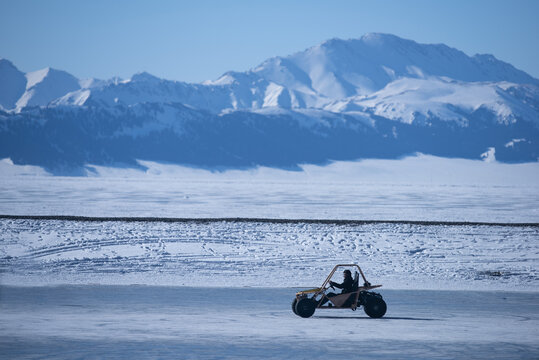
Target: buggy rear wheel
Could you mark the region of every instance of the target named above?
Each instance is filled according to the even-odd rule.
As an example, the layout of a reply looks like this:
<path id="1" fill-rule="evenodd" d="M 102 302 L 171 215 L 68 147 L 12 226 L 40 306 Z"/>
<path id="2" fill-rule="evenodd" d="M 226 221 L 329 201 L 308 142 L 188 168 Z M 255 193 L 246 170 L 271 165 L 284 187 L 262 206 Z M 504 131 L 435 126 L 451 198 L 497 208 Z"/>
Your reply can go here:
<path id="1" fill-rule="evenodd" d="M 366 302 L 364 305 L 364 310 L 367 315 L 372 318 L 380 318 L 384 316 L 387 310 L 387 306 L 385 302 L 381 297 L 374 296 L 370 296 L 366 298 Z"/>
<path id="2" fill-rule="evenodd" d="M 308 298 L 304 298 L 297 301 L 297 303 L 295 309 L 295 313 L 300 316 L 304 318 L 306 318 L 310 317 L 314 314 L 316 307 L 316 302 L 312 299 Z"/>

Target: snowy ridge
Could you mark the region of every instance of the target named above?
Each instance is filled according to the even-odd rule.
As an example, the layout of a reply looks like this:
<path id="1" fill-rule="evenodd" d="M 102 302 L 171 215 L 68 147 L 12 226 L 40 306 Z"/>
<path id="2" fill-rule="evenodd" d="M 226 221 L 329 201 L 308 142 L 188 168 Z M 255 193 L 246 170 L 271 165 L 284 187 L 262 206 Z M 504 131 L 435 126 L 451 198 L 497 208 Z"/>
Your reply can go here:
<path id="1" fill-rule="evenodd" d="M 526 92 L 526 87 L 521 88 L 516 84 L 504 82 L 498 83 L 473 83 L 459 82 L 445 78 L 436 78 L 422 79 L 402 78 L 389 84 L 383 89 L 368 96 L 358 96 L 335 102 L 326 106 L 326 110 L 337 112 L 344 112 L 359 111 L 410 124 L 416 121 L 427 121 L 431 118 L 460 123 L 467 125 L 467 119 L 462 113 L 470 114 L 482 108 L 491 111 L 499 123 L 514 123 L 519 118 L 529 119 L 536 122 L 539 117 L 539 110 L 508 93 L 508 89 L 519 89 Z"/>
<path id="2" fill-rule="evenodd" d="M 256 109 L 275 106 L 286 108 L 322 108 L 330 102 L 360 95 L 369 95 L 381 90 L 393 81 L 401 79 L 432 79 L 434 88 L 441 77 L 463 82 L 508 82 L 520 85 L 525 84 L 539 86 L 539 81 L 490 55 L 477 55 L 470 57 L 458 50 L 442 45 L 425 45 L 391 35 L 374 33 L 365 35 L 359 39 L 346 40 L 332 39 L 301 52 L 285 57 L 275 57 L 244 73 L 228 72 L 218 79 L 200 84 L 190 84 L 160 79 L 148 73 L 135 74 L 130 80 L 124 81 L 77 80 L 67 73 L 48 68 L 27 74 L 27 92 L 38 85 L 43 88 L 26 93 L 17 103 L 17 108 L 33 105 L 46 105 L 54 99 L 61 98 L 55 105 L 82 105 L 91 99 L 103 104 L 112 105 L 119 102 L 128 105 L 140 102 L 177 102 L 218 113 L 226 109 Z M 68 92 L 92 88 L 91 92 L 85 101 L 69 101 Z M 10 80 L 2 84 L 2 89 L 14 87 Z M 14 69 L 1 71 L 0 75 L 4 73 L 14 73 Z M 413 83 L 409 83 L 409 90 L 414 91 Z"/>
<path id="3" fill-rule="evenodd" d="M 368 34 L 359 39 L 353 40 L 333 39 L 285 58 L 272 58 L 252 71 L 259 76 L 307 95 L 316 94 L 319 98 L 319 104 L 325 99 L 340 99 L 356 95 L 366 95 L 382 89 L 391 82 L 400 78 L 446 77 L 466 82 L 503 81 L 525 84 L 539 85 L 539 81 L 506 63 L 500 61 L 490 55 L 477 55 L 471 58 L 459 51 L 443 45 L 425 45 L 386 34 Z M 313 107 L 317 104 L 308 104 Z"/>
<path id="4" fill-rule="evenodd" d="M 47 104 L 53 100 L 58 98 L 69 92 L 74 91 L 80 88 L 79 80 L 66 72 L 49 68 L 48 68 L 26 74 L 27 82 L 25 92 L 17 102 L 15 106 L 19 109 L 28 106 L 36 106 Z"/>

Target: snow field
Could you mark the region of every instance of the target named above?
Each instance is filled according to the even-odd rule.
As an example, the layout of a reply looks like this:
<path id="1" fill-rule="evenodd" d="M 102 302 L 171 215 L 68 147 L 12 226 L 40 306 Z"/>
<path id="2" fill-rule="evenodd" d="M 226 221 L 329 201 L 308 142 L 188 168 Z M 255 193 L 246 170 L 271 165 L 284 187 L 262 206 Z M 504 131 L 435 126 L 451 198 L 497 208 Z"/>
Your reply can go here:
<path id="1" fill-rule="evenodd" d="M 434 225 L 421 225 L 390 223 L 368 224 L 274 223 L 221 221 L 209 222 L 154 222 L 23 220 L 1 219 L 0 224 L 0 266 L 3 284 L 16 285 L 87 284 L 134 284 L 192 286 L 274 287 L 291 286 L 312 287 L 320 285 L 336 263 L 359 263 L 369 281 L 391 289 L 458 289 L 537 290 L 539 283 L 537 271 L 539 263 L 539 230 L 538 226 Z"/>
<path id="2" fill-rule="evenodd" d="M 19 215 L 60 215 L 134 217 L 212 218 L 240 217 L 247 218 L 308 219 L 403 220 L 539 223 L 539 163 L 507 164 L 458 159 L 447 159 L 419 154 L 400 160 L 366 160 L 354 162 L 335 162 L 325 166 L 303 165 L 301 171 L 288 171 L 261 167 L 250 170 L 232 170 L 217 172 L 145 161 L 139 161 L 146 170 L 124 169 L 89 166 L 89 177 L 70 177 L 50 176 L 38 167 L 13 165 L 10 160 L 0 160 L 0 214 Z"/>

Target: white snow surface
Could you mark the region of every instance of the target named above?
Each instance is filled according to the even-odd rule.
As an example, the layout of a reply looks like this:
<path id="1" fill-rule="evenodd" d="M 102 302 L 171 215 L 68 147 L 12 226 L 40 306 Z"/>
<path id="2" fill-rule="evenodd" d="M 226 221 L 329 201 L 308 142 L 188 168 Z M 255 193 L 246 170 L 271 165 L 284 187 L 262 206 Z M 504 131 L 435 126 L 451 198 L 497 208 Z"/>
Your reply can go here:
<path id="1" fill-rule="evenodd" d="M 313 219 L 404 220 L 509 222 L 539 222 L 539 163 L 508 164 L 470 160 L 439 158 L 420 154 L 400 160 L 364 160 L 356 162 L 336 162 L 325 166 L 303 165 L 301 171 L 288 171 L 261 167 L 250 170 L 231 170 L 219 172 L 141 161 L 142 170 L 88 166 L 88 177 L 69 177 L 49 176 L 41 168 L 15 165 L 9 160 L 0 160 L 0 214 L 27 215 L 134 216 L 201 218 L 243 217 Z"/>
<path id="2" fill-rule="evenodd" d="M 34 220 L 30 219 L 0 219 L 0 267 L 2 271 L 2 284 L 24 286 L 70 284 L 133 284 L 187 286 L 277 287 L 281 286 L 318 287 L 336 263 L 359 263 L 370 282 L 392 289 L 516 290 L 539 291 L 538 226 L 514 226 L 382 223 L 366 224 L 351 224 L 238 221 L 183 222 Z"/>
<path id="3" fill-rule="evenodd" d="M 442 222 L 430 225 L 398 223 L 351 224 L 291 222 L 215 221 L 207 223 L 192 222 L 100 222 L 4 219 L 0 221 L 0 250 L 3 283 L 33 285 L 71 283 L 186 285 L 278 286 L 284 281 L 294 287 L 318 282 L 336 262 L 359 262 L 374 279 L 393 288 L 449 289 L 477 288 L 488 289 L 537 290 L 538 250 L 539 194 L 539 163 L 505 164 L 419 155 L 401 160 L 368 160 L 356 162 L 338 162 L 325 166 L 304 165 L 302 171 L 288 171 L 264 168 L 218 172 L 141 161 L 147 170 L 93 167 L 89 177 L 52 177 L 39 168 L 13 165 L 9 160 L 0 161 L 0 214 L 23 215 L 66 215 L 104 217 L 213 218 L 320 219 L 351 220 L 405 220 Z M 495 222 L 501 225 L 452 225 L 448 222 Z M 305 273 L 300 281 L 288 278 L 289 269 Z M 533 223 L 528 226 L 509 226 L 501 223 Z"/>

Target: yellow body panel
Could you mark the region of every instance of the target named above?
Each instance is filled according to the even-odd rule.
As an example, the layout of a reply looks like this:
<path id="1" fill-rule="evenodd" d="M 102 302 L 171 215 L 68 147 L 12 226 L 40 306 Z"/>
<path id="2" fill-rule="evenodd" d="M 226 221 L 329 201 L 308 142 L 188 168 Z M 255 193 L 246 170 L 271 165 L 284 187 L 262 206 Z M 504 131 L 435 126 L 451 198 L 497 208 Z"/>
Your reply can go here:
<path id="1" fill-rule="evenodd" d="M 297 292 L 296 295 L 299 295 L 313 293 L 318 292 L 322 290 L 322 288 L 315 288 L 313 289 L 305 290 Z"/>

